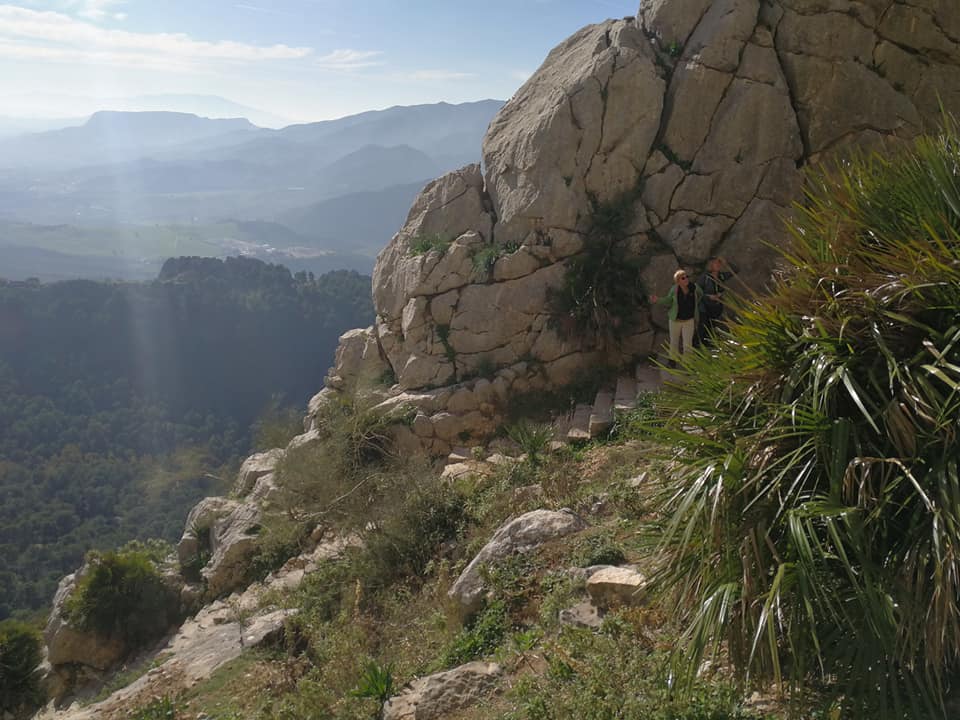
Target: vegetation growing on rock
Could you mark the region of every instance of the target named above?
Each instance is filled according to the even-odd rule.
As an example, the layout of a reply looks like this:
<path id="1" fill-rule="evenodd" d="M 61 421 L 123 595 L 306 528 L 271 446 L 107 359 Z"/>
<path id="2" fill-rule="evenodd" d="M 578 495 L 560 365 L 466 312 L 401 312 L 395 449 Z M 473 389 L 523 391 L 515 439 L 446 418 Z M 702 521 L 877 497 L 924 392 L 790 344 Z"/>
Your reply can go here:
<path id="1" fill-rule="evenodd" d="M 177 613 L 177 597 L 165 582 L 153 560 L 146 552 L 131 549 L 124 551 L 91 554 L 87 559 L 88 567 L 66 603 L 67 616 L 81 629 L 91 631 L 103 636 L 121 638 L 128 648 L 136 648 L 158 637 L 169 628 Z"/>

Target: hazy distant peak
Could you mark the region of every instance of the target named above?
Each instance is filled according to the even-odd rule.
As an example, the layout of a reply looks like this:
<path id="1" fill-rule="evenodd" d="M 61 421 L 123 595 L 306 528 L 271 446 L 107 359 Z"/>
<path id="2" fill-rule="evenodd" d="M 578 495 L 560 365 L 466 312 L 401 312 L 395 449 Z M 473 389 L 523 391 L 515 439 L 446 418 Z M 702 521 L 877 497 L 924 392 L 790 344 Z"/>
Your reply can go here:
<path id="1" fill-rule="evenodd" d="M 199 116 L 194 114 L 170 111 L 127 111 L 104 110 L 93 113 L 83 127 L 95 129 L 100 126 L 112 126 L 120 124 L 132 127 L 149 128 L 170 128 L 208 125 L 212 128 L 216 127 L 218 132 L 225 130 L 257 129 L 247 118 L 237 118 L 213 119 Z"/>

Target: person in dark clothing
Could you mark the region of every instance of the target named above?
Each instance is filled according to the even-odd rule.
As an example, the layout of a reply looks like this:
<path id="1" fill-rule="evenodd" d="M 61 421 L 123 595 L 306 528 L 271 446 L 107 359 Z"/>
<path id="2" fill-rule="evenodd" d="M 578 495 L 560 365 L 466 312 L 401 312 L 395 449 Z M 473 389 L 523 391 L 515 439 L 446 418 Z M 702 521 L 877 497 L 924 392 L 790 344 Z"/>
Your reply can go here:
<path id="1" fill-rule="evenodd" d="M 699 315 L 698 338 L 701 343 L 709 345 L 711 341 L 711 334 L 725 325 L 725 309 L 723 296 L 726 291 L 726 284 L 733 276 L 736 271 L 735 267 L 729 266 L 724 258 L 719 256 L 709 258 L 707 269 L 697 284 L 702 292 L 702 302 Z"/>

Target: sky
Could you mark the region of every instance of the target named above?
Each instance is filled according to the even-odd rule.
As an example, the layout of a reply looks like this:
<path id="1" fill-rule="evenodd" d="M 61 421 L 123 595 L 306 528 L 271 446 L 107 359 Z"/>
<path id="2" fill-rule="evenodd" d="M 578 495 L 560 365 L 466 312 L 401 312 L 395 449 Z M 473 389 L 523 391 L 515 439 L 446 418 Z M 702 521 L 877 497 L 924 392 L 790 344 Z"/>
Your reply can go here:
<path id="1" fill-rule="evenodd" d="M 85 115 L 118 99 L 152 95 L 213 95 L 299 122 L 330 119 L 372 109 L 443 101 L 455 103 L 491 98 L 508 99 L 560 41 L 586 24 L 637 13 L 640 0 L 275 0 L 19 0 L 10 4 L 0 0 L 0 115 L 18 117 L 65 117 Z"/>

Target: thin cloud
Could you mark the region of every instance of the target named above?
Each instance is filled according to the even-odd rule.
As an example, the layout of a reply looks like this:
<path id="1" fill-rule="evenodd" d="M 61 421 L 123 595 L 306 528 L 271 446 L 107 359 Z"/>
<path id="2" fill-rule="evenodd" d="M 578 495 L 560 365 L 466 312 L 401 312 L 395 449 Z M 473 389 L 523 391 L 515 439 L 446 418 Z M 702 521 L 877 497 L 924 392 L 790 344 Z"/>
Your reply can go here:
<path id="1" fill-rule="evenodd" d="M 532 76 L 532 72 L 523 70 L 514 70 L 509 73 L 510 77 L 521 82 L 525 82 Z"/>
<path id="2" fill-rule="evenodd" d="M 441 70 L 421 70 L 410 73 L 406 78 L 416 81 L 436 81 L 440 82 L 461 80 L 476 77 L 476 73 L 471 73 Z"/>
<path id="3" fill-rule="evenodd" d="M 382 60 L 376 59 L 383 55 L 383 51 L 361 51 L 349 49 L 336 49 L 326 55 L 317 57 L 316 64 L 326 70 L 353 70 L 382 65 Z"/>
<path id="4" fill-rule="evenodd" d="M 216 60 L 242 62 L 303 59 L 314 53 L 311 48 L 283 45 L 259 46 L 231 41 L 208 42 L 194 39 L 183 33 L 140 33 L 106 28 L 60 13 L 48 11 L 36 11 L 9 5 L 0 5 L 0 41 L 8 56 L 15 52 L 34 53 L 39 60 L 47 50 L 49 60 L 67 56 L 86 62 L 101 62 L 103 57 L 108 55 L 121 64 L 142 65 L 142 59 L 150 56 L 173 63 L 180 62 Z"/>
<path id="5" fill-rule="evenodd" d="M 84 17 L 94 20 L 101 20 L 108 17 L 119 20 L 126 19 L 126 14 L 121 12 L 113 12 L 109 9 L 113 6 L 124 4 L 125 0 L 80 0 L 77 2 L 72 2 L 71 5 L 79 7 L 77 14 Z"/>

